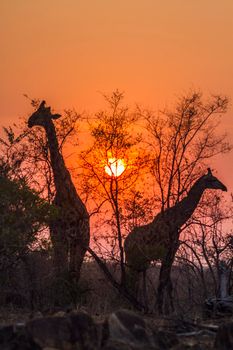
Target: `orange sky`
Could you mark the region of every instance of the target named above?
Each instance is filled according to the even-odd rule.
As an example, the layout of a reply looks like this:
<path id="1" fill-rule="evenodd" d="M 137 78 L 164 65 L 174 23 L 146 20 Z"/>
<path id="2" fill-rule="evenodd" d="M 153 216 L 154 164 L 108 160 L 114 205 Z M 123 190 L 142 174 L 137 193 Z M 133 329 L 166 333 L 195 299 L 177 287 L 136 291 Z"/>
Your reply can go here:
<path id="1" fill-rule="evenodd" d="M 137 102 L 154 108 L 161 107 L 172 102 L 176 96 L 190 88 L 199 88 L 205 93 L 221 93 L 233 97 L 233 0 L 89 0 L 0 0 L 0 42 L 1 46 L 0 65 L 0 116 L 1 124 L 8 124 L 31 111 L 30 102 L 23 97 L 24 93 L 36 98 L 45 99 L 55 109 L 59 111 L 66 108 L 91 111 L 96 110 L 104 104 L 100 92 L 109 93 L 117 88 L 125 92 L 129 103 Z M 233 189 L 233 154 L 219 160 L 216 166 L 222 179 Z M 233 137 L 232 107 L 225 121 L 224 126 Z"/>

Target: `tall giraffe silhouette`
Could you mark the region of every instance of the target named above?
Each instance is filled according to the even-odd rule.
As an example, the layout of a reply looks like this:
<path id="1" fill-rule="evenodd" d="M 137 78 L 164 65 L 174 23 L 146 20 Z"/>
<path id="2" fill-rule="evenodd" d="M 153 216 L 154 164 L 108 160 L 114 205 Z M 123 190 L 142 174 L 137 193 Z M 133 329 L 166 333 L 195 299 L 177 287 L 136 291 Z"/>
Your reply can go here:
<path id="1" fill-rule="evenodd" d="M 223 191 L 227 191 L 226 186 L 213 176 L 209 168 L 208 173 L 200 177 L 191 188 L 186 197 L 175 205 L 163 211 L 156 215 L 152 222 L 146 225 L 135 227 L 125 240 L 124 246 L 127 268 L 127 286 L 135 293 L 137 292 L 140 272 L 145 272 L 152 261 L 161 259 L 161 266 L 159 278 L 158 295 L 157 302 L 159 313 L 164 313 L 164 296 L 166 291 L 170 302 L 171 309 L 173 309 L 172 298 L 172 284 L 170 276 L 173 262 L 179 246 L 179 236 L 181 228 L 191 216 L 196 208 L 200 200 L 203 193 L 206 189 L 219 189 Z"/>
<path id="2" fill-rule="evenodd" d="M 50 107 L 45 107 L 45 101 L 42 101 L 38 109 L 32 114 L 28 120 L 28 126 L 31 128 L 35 126 L 39 126 L 44 128 L 47 137 L 50 154 L 51 165 L 53 173 L 56 193 L 55 194 L 54 203 L 58 209 L 58 217 L 51 222 L 50 229 L 51 240 L 54 248 L 54 262 L 56 270 L 58 276 L 62 276 L 64 272 L 67 273 L 71 281 L 76 282 L 79 280 L 81 267 L 86 251 L 85 247 L 89 246 L 90 235 L 89 220 L 89 216 L 86 208 L 83 202 L 79 196 L 73 183 L 69 172 L 66 166 L 62 155 L 60 152 L 55 128 L 53 120 L 62 117 L 58 114 L 52 114 Z"/>

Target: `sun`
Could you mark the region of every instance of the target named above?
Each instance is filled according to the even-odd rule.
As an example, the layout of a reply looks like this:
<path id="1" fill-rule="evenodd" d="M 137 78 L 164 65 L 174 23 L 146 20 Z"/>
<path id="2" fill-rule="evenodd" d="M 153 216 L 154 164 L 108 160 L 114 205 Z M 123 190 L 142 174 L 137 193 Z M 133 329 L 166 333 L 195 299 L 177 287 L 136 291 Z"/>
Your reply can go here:
<path id="1" fill-rule="evenodd" d="M 107 165 L 105 165 L 105 172 L 110 176 L 118 177 L 119 176 L 124 172 L 126 167 L 124 161 L 122 159 L 110 158 L 109 157 Z"/>

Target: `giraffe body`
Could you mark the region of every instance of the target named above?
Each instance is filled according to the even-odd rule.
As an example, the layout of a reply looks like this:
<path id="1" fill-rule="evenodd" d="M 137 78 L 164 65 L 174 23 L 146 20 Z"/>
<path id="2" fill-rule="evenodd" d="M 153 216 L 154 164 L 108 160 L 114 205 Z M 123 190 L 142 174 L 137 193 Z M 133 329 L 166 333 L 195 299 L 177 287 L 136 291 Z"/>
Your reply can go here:
<path id="1" fill-rule="evenodd" d="M 196 181 L 188 193 L 188 195 L 175 205 L 159 213 L 151 223 L 139 227 L 135 227 L 132 231 L 126 238 L 124 246 L 127 268 L 127 274 L 128 286 L 136 293 L 139 277 L 139 273 L 146 270 L 152 261 L 161 260 L 162 262 L 160 273 L 160 282 L 158 290 L 159 294 L 158 299 L 163 293 L 164 288 L 168 287 L 172 290 L 170 275 L 171 269 L 175 256 L 177 250 L 179 246 L 179 234 L 181 228 L 192 215 L 200 200 L 205 189 L 219 189 L 223 191 L 227 190 L 226 186 L 221 183 L 217 178 L 212 175 L 210 169 L 208 169 L 208 174 L 201 177 Z"/>
<path id="2" fill-rule="evenodd" d="M 86 247 L 88 247 L 90 238 L 89 217 L 86 207 L 79 196 L 73 183 L 69 172 L 66 166 L 62 155 L 60 152 L 55 127 L 52 119 L 60 119 L 60 115 L 51 113 L 50 107 L 45 107 L 45 100 L 40 105 L 37 111 L 33 113 L 28 122 L 29 127 L 39 126 L 44 128 L 47 137 L 50 154 L 50 158 L 54 179 L 56 194 L 55 193 L 54 203 L 57 207 L 59 212 L 58 217 L 51 223 L 50 228 L 51 239 L 54 249 L 54 262 L 58 276 L 64 273 L 68 273 L 72 280 L 78 281 L 81 267 L 86 251 Z"/>

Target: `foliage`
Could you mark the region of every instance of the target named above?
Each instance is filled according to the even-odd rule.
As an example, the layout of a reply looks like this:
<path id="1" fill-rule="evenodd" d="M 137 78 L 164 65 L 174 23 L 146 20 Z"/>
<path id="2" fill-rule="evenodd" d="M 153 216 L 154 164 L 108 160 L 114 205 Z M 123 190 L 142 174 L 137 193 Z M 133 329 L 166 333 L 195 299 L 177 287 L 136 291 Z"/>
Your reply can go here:
<path id="1" fill-rule="evenodd" d="M 217 155 L 225 153 L 230 151 L 232 147 L 226 140 L 226 134 L 219 134 L 218 127 L 220 121 L 221 115 L 227 111 L 229 101 L 227 97 L 217 96 L 213 96 L 205 102 L 200 92 L 192 91 L 180 97 L 172 111 L 166 110 L 156 115 L 152 112 L 144 110 L 139 110 L 140 115 L 144 116 L 147 123 L 147 131 L 149 132 L 147 142 L 153 156 L 151 170 L 156 186 L 156 199 L 159 205 L 162 210 L 173 205 L 182 199 L 196 179 L 203 173 L 210 164 L 211 159 Z"/>
<path id="2" fill-rule="evenodd" d="M 130 203 L 136 207 L 141 199 L 139 180 L 140 176 L 144 169 L 148 159 L 145 150 L 140 149 L 141 137 L 139 133 L 135 130 L 138 119 L 136 114 L 123 104 L 124 95 L 117 90 L 110 96 L 105 96 L 109 108 L 98 113 L 94 122 L 90 123 L 91 133 L 93 140 L 93 145 L 87 150 L 82 152 L 81 156 L 83 171 L 83 186 L 84 192 L 93 205 L 93 214 L 105 210 L 104 222 L 101 225 L 109 230 L 104 238 L 103 232 L 98 232 L 99 238 L 104 239 L 108 242 L 109 257 L 113 258 L 114 260 L 119 259 L 121 265 L 122 279 L 124 279 L 124 263 L 123 238 L 129 225 L 129 220 L 133 221 L 137 215 L 142 217 L 144 212 L 138 210 L 132 215 L 132 207 Z M 112 169 L 112 165 L 118 166 L 117 161 L 121 161 L 124 165 L 124 171 L 117 176 Z M 95 242 L 98 244 L 98 236 Z M 99 220 L 97 225 L 100 226 Z"/>
<path id="3" fill-rule="evenodd" d="M 135 124 L 138 118 L 135 113 L 130 111 L 128 107 L 123 105 L 123 101 L 124 95 L 116 90 L 110 97 L 105 96 L 108 106 L 108 110 L 100 111 L 96 116 L 94 121 L 89 122 L 93 142 L 92 146 L 81 154 L 82 166 L 84 170 L 83 180 L 84 190 L 89 199 L 94 201 L 99 209 L 106 201 L 110 202 L 113 209 L 115 208 L 116 192 L 119 197 L 126 195 L 136 182 L 139 176 L 139 167 L 143 168 L 147 160 L 145 153 L 143 158 L 139 148 L 141 140 L 140 134 L 135 129 Z M 114 173 L 108 175 L 105 170 L 106 166 L 111 173 L 111 164 L 110 159 L 117 160 L 123 160 L 125 167 L 125 171 L 119 176 L 114 176 Z"/>
<path id="4" fill-rule="evenodd" d="M 202 202 L 202 205 L 197 209 L 193 218 L 195 225 L 188 226 L 181 236 L 181 246 L 178 252 L 177 260 L 186 264 L 198 275 L 202 283 L 202 293 L 205 298 L 209 297 L 209 286 L 210 280 L 216 297 L 219 297 L 220 279 L 220 274 L 222 263 L 227 265 L 230 273 L 233 267 L 233 256 L 232 258 L 233 249 L 232 245 L 233 235 L 230 229 L 233 216 L 232 205 L 225 200 L 222 195 L 218 196 L 209 193 Z M 206 270 L 208 269 L 208 275 L 207 277 Z M 230 280 L 228 284 L 230 286 Z"/>
<path id="5" fill-rule="evenodd" d="M 17 180 L 11 179 L 5 167 L 1 165 L 0 172 L 0 254 L 1 258 L 0 263 L 0 268 L 5 269 L 11 266 L 19 259 L 23 258 L 28 252 L 36 244 L 38 235 L 45 227 L 45 226 L 56 213 L 55 209 L 48 204 L 45 200 L 41 199 L 37 193 L 29 188 L 24 179 Z"/>

